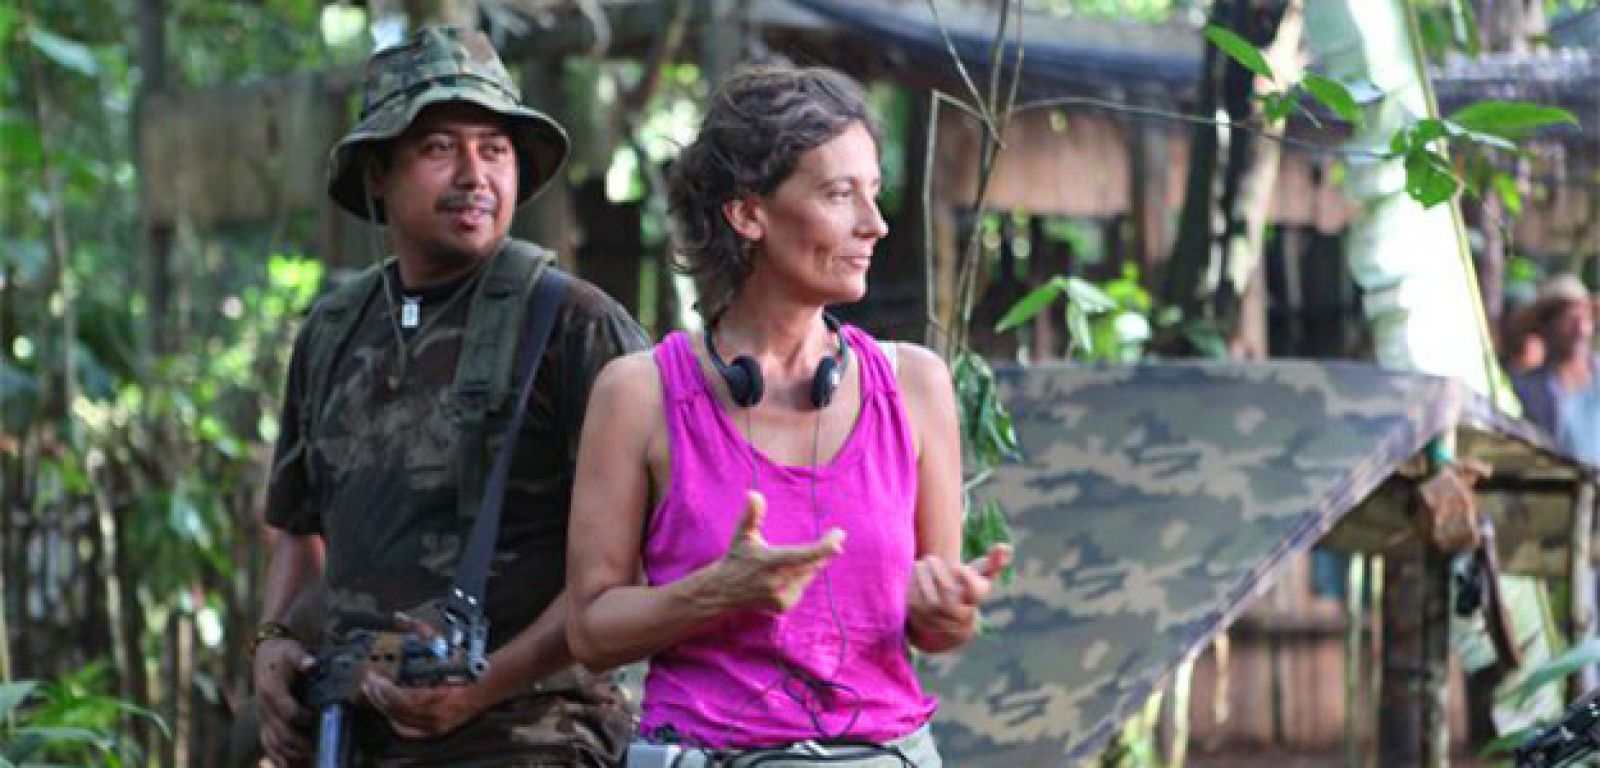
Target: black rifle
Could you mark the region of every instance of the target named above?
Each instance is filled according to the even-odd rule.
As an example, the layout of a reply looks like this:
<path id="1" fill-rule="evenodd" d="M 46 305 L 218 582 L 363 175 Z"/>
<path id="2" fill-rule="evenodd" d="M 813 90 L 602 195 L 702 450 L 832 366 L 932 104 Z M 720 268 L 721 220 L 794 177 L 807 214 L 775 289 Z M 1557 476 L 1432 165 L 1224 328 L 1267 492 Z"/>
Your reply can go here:
<path id="1" fill-rule="evenodd" d="M 490 472 L 448 596 L 431 602 L 418 620 L 427 631 L 356 630 L 319 650 L 312 676 L 304 683 L 303 700 L 319 715 L 316 768 L 342 768 L 349 764 L 350 748 L 347 720 L 351 706 L 360 700 L 360 683 L 369 669 L 383 673 L 400 686 L 468 685 L 478 680 L 487 669 L 488 622 L 482 603 L 497 534 L 511 458 L 543 353 L 569 279 L 557 269 L 539 269 L 529 302 L 532 308 L 519 347 L 521 384 L 499 453 Z"/>
<path id="2" fill-rule="evenodd" d="M 347 721 L 351 706 L 359 700 L 361 683 L 368 671 L 376 671 L 403 687 L 416 687 L 472 684 L 487 670 L 486 650 L 488 622 L 479 605 L 446 600 L 433 611 L 441 618 L 426 623 L 430 631 L 355 630 L 319 650 L 313 674 L 305 683 L 301 699 L 318 714 L 318 745 L 315 768 L 342 768 L 349 763 L 350 751 Z"/>
<path id="3" fill-rule="evenodd" d="M 1587 694 L 1569 708 L 1559 721 L 1539 732 L 1515 750 L 1515 768 L 1556 768 L 1569 765 L 1580 758 L 1600 752 L 1600 690 Z"/>

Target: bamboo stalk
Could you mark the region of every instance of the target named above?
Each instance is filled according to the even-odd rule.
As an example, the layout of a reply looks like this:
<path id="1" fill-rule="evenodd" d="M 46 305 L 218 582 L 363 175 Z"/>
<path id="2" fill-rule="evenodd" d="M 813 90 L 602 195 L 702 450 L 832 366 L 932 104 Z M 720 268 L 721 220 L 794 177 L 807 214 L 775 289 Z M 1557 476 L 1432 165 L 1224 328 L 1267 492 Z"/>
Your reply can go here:
<path id="1" fill-rule="evenodd" d="M 177 622 L 175 660 L 176 682 L 171 692 L 176 712 L 173 734 L 173 768 L 190 768 L 191 764 L 189 749 L 194 728 L 195 668 L 195 630 L 193 614 L 190 610 L 183 610 L 177 613 Z"/>
<path id="2" fill-rule="evenodd" d="M 1375 743 L 1377 735 L 1377 717 L 1383 682 L 1382 636 L 1385 630 L 1382 610 L 1375 610 L 1370 613 L 1369 625 L 1366 629 L 1366 645 L 1368 678 L 1363 699 L 1365 706 L 1362 711 L 1372 713 L 1366 724 Z M 1365 580 L 1369 588 L 1368 601 L 1371 606 L 1382 606 L 1386 587 L 1384 576 L 1385 572 L 1384 555 L 1368 555 L 1365 559 Z M 1377 751 L 1373 750 L 1371 754 L 1375 760 Z"/>
<path id="3" fill-rule="evenodd" d="M 1570 531 L 1569 562 L 1570 605 L 1569 612 L 1571 641 L 1576 644 L 1595 634 L 1595 601 L 1591 545 L 1596 494 L 1593 480 L 1586 479 L 1579 483 L 1574 504 L 1572 525 Z M 1594 665 L 1586 665 L 1576 671 L 1569 682 L 1569 689 L 1572 693 L 1568 700 L 1575 700 L 1580 695 L 1594 689 L 1598 683 Z"/>
<path id="4" fill-rule="evenodd" d="M 1216 672 L 1216 681 L 1213 692 L 1212 706 L 1214 723 L 1220 733 L 1231 720 L 1231 638 L 1226 630 L 1215 635 L 1212 643 Z"/>
<path id="5" fill-rule="evenodd" d="M 1191 729 L 1191 700 L 1193 676 L 1197 655 L 1191 654 L 1179 664 L 1174 673 L 1172 695 L 1172 732 L 1169 744 L 1167 768 L 1184 768 Z"/>
<path id="6" fill-rule="evenodd" d="M 119 561 L 117 523 L 109 493 L 111 482 L 105 467 L 106 458 L 103 452 L 97 449 L 88 453 L 86 469 L 90 482 L 95 513 L 96 531 L 101 555 L 100 560 L 103 572 L 97 576 L 105 584 L 104 607 L 110 636 L 111 652 L 118 693 L 125 701 L 135 701 L 122 606 L 124 594 L 123 586 L 117 565 Z"/>
<path id="7" fill-rule="evenodd" d="M 1361 687 L 1363 607 L 1365 556 L 1357 552 L 1350 557 L 1347 567 L 1347 592 L 1344 605 L 1347 624 L 1345 638 L 1344 702 L 1345 706 L 1343 756 L 1343 765 L 1347 768 L 1359 768 L 1360 762 L 1357 715 Z"/>

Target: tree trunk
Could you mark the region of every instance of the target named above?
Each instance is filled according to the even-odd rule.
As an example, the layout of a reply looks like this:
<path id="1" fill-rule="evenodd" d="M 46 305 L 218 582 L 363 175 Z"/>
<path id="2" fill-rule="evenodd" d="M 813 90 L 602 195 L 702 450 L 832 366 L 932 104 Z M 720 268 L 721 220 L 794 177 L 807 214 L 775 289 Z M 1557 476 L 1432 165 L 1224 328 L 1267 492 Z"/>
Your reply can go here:
<path id="1" fill-rule="evenodd" d="M 172 223 L 152 221 L 146 206 L 140 205 L 145 277 L 144 287 L 147 317 L 142 329 L 145 349 L 166 353 L 175 351 L 171 302 L 173 289 L 171 269 L 174 235 Z M 138 7 L 139 59 L 141 78 L 135 106 L 130 116 L 136 164 L 143 166 L 138 156 L 142 143 L 139 139 L 143 121 L 138 118 L 151 97 L 166 91 L 169 86 L 166 50 L 164 0 L 140 0 Z M 152 180 L 148 174 L 140 172 L 139 183 L 144 189 L 140 200 L 151 200 L 148 188 Z"/>
<path id="2" fill-rule="evenodd" d="M 1182 308 L 1186 324 L 1205 318 L 1225 338 L 1235 337 L 1244 297 L 1260 266 L 1265 221 L 1277 170 L 1278 145 L 1224 126 L 1197 125 L 1193 132 L 1192 148 L 1178 235 L 1164 285 L 1164 301 Z M 1299 14 L 1287 15 L 1288 3 L 1277 0 L 1220 0 L 1213 6 L 1211 23 L 1228 28 L 1256 45 L 1270 45 L 1269 54 L 1280 77 L 1292 71 L 1300 34 Z M 1255 74 L 1206 45 L 1198 112 L 1203 118 L 1224 117 L 1235 126 L 1252 121 L 1258 110 L 1252 99 L 1256 92 Z M 1264 327 L 1257 316 L 1250 340 L 1233 339 L 1242 356 L 1259 357 L 1265 352 Z"/>
<path id="3" fill-rule="evenodd" d="M 537 241 L 558 254 L 564 267 L 570 270 L 575 269 L 576 251 L 579 240 L 571 188 L 563 175 L 554 180 L 537 196 L 517 212 L 512 231 L 513 235 Z M 522 64 L 522 96 L 525 103 L 549 114 L 559 122 L 565 123 L 564 100 L 562 96 L 563 68 L 560 58 L 535 57 Z M 597 170 L 603 179 L 604 167 Z"/>
<path id="4" fill-rule="evenodd" d="M 1216 125 L 1203 123 L 1194 125 L 1191 134 L 1190 155 L 1178 228 L 1161 293 L 1163 305 L 1180 307 L 1186 324 L 1196 316 L 1199 305 L 1199 287 L 1210 261 L 1214 232 L 1214 189 L 1220 153 L 1224 144 L 1223 129 Z M 1219 102 L 1218 88 L 1228 61 L 1214 46 L 1207 44 L 1204 48 L 1195 111 L 1197 117 L 1210 121 L 1217 117 Z M 1236 28 L 1242 0 L 1218 0 L 1212 6 L 1209 21 L 1212 25 Z"/>
<path id="5" fill-rule="evenodd" d="M 1226 228 L 1222 250 L 1223 262 L 1213 310 L 1220 329 L 1229 336 L 1232 356 L 1244 359 L 1264 359 L 1267 355 L 1266 297 L 1262 273 L 1266 226 L 1281 155 L 1281 145 L 1273 139 L 1283 134 L 1282 124 L 1265 128 L 1266 138 L 1238 135 L 1232 145 L 1224 199 Z M 1266 55 L 1276 76 L 1286 81 L 1298 79 L 1303 17 L 1300 0 L 1292 0 L 1277 7 L 1258 10 L 1254 22 L 1262 27 L 1256 34 L 1272 40 Z M 1255 111 L 1247 98 L 1254 93 L 1254 87 L 1229 89 L 1230 102 L 1242 92 L 1246 97 L 1242 112 L 1246 119 Z M 1238 105 L 1230 103 L 1229 111 L 1232 116 Z"/>

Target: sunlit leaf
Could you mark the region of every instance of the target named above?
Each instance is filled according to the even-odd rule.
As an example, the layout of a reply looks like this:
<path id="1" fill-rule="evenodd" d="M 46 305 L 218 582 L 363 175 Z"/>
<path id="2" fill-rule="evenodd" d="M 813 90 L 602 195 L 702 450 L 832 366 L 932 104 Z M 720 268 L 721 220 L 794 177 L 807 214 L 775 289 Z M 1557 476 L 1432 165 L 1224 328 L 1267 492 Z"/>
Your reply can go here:
<path id="1" fill-rule="evenodd" d="M 1418 148 L 1405 156 L 1406 192 L 1426 209 L 1451 199 L 1461 187 L 1447 159 L 1434 151 Z"/>
<path id="2" fill-rule="evenodd" d="M 1250 71 L 1269 80 L 1275 80 L 1274 75 L 1263 53 L 1254 45 L 1230 30 L 1216 25 L 1208 25 L 1205 30 L 1205 37 L 1221 51 Z"/>
<path id="3" fill-rule="evenodd" d="M 1492 134 L 1479 131 L 1469 130 L 1450 121 L 1444 121 L 1450 137 L 1454 140 L 1468 142 L 1492 149 L 1510 152 L 1515 152 L 1518 148 L 1511 140 Z"/>
<path id="4" fill-rule="evenodd" d="M 1448 120 L 1466 130 L 1514 140 L 1525 137 L 1540 127 L 1555 125 L 1578 125 L 1578 120 L 1568 110 L 1524 102 L 1494 101 L 1485 101 L 1472 104 L 1449 116 Z"/>
<path id="5" fill-rule="evenodd" d="M 1028 322 L 1066 289 L 1065 283 L 1057 278 L 1035 289 L 1019 300 L 1008 310 L 995 327 L 995 332 L 1004 332 Z"/>
<path id="6" fill-rule="evenodd" d="M 1095 348 L 1088 316 L 1082 305 L 1074 302 L 1069 302 L 1065 311 L 1065 318 L 1071 347 L 1082 350 L 1086 354 L 1093 354 Z"/>
<path id="7" fill-rule="evenodd" d="M 1307 73 L 1301 83 L 1305 90 L 1322 105 L 1347 122 L 1358 125 L 1362 122 L 1362 115 L 1359 107 L 1348 89 L 1341 83 L 1325 76 L 1314 73 Z"/>
<path id="8" fill-rule="evenodd" d="M 1069 303 L 1081 307 L 1087 314 L 1095 314 L 1116 309 L 1118 306 L 1116 301 L 1102 289 L 1086 280 L 1076 277 L 1067 277 L 1065 281 L 1065 289 Z"/>
<path id="9" fill-rule="evenodd" d="M 1516 179 L 1509 174 L 1497 171 L 1491 177 L 1491 183 L 1494 190 L 1509 213 L 1514 216 L 1522 213 L 1522 199 Z"/>
<path id="10" fill-rule="evenodd" d="M 39 52 L 61 67 L 88 77 L 95 77 L 100 70 L 92 52 L 86 45 L 71 39 L 61 36 L 39 27 L 30 27 L 27 32 L 28 39 Z"/>

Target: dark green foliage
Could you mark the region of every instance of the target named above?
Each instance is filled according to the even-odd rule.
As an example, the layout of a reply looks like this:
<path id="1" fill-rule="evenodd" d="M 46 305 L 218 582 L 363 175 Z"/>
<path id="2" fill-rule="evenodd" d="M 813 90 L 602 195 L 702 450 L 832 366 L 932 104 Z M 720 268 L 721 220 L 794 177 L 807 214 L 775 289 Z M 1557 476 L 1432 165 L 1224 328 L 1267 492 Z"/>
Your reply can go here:
<path id="1" fill-rule="evenodd" d="M 166 736 L 170 737 L 165 722 L 154 713 L 104 693 L 107 675 L 101 666 L 91 665 L 56 682 L 44 684 L 31 680 L 0 683 L 0 716 L 7 724 L 0 728 L 0 766 L 55 764 L 117 768 L 145 764 L 137 745 L 117 734 L 118 723 L 129 717 L 150 721 Z"/>

